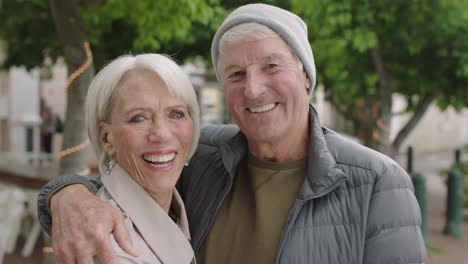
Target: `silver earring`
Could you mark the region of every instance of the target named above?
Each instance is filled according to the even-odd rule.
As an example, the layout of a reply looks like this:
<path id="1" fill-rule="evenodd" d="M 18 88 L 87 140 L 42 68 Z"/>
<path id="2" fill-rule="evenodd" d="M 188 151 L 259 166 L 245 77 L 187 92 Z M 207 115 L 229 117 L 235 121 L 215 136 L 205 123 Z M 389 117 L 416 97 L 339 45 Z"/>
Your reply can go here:
<path id="1" fill-rule="evenodd" d="M 187 167 L 189 164 L 188 160 L 187 162 L 183 165 Z"/>
<path id="2" fill-rule="evenodd" d="M 113 157 L 113 155 L 108 154 L 107 161 L 106 160 L 107 165 L 106 172 L 107 174 L 111 174 L 109 173 L 111 172 L 113 165 L 114 167 L 115 161 Z"/>

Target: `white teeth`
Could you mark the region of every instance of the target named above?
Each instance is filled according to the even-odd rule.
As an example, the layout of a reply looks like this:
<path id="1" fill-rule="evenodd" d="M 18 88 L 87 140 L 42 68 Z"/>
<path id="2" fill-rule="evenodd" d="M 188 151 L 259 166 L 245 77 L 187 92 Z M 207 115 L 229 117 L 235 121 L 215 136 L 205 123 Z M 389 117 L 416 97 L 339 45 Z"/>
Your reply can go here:
<path id="1" fill-rule="evenodd" d="M 167 167 L 171 165 L 171 163 L 157 164 L 150 163 L 150 166 L 157 168 L 162 168 Z"/>
<path id="2" fill-rule="evenodd" d="M 276 105 L 277 104 L 274 103 L 270 104 L 258 107 L 253 108 L 249 108 L 249 111 L 253 113 L 259 113 L 268 111 L 274 108 Z"/>
<path id="3" fill-rule="evenodd" d="M 143 157 L 146 161 L 153 162 L 166 162 L 170 161 L 175 158 L 175 153 L 170 153 L 172 154 L 160 155 L 144 155 Z M 158 166 L 160 165 L 156 165 L 154 166 Z"/>

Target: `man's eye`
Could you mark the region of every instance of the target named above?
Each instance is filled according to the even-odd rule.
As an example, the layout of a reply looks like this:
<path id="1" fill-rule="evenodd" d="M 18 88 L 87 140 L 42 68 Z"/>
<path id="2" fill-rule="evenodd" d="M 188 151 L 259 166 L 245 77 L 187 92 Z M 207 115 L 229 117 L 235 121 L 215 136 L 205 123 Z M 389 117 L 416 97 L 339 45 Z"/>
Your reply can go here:
<path id="1" fill-rule="evenodd" d="M 275 64 L 267 64 L 267 68 L 271 69 L 276 67 L 279 65 Z"/>
<path id="2" fill-rule="evenodd" d="M 183 117 L 185 115 L 182 112 L 178 111 L 172 111 L 170 114 L 170 118 L 175 119 L 179 119 Z"/>
<path id="3" fill-rule="evenodd" d="M 133 122 L 140 122 L 145 120 L 145 117 L 141 115 L 136 115 L 132 117 L 130 121 Z"/>
<path id="4" fill-rule="evenodd" d="M 228 77 L 231 78 L 235 78 L 239 77 L 243 75 L 243 72 L 242 71 L 238 71 L 233 73 Z"/>

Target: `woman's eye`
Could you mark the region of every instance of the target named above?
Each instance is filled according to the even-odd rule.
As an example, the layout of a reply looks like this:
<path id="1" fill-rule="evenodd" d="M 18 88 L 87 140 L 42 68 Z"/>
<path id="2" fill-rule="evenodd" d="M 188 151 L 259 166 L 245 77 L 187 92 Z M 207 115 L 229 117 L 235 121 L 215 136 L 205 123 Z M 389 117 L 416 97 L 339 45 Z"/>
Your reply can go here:
<path id="1" fill-rule="evenodd" d="M 140 115 L 136 115 L 132 117 L 131 120 L 133 122 L 140 122 L 145 120 L 144 116 Z"/>
<path id="2" fill-rule="evenodd" d="M 170 114 L 170 118 L 177 119 L 179 119 L 183 117 L 185 115 L 182 112 L 178 111 L 172 111 Z"/>

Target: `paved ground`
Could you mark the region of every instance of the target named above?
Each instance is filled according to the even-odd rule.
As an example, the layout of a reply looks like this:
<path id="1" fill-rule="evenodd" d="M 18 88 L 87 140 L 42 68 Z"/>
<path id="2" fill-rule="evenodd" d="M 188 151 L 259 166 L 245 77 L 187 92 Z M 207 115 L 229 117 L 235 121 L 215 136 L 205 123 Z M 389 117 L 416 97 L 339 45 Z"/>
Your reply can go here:
<path id="1" fill-rule="evenodd" d="M 428 195 L 428 234 L 429 238 L 428 257 L 428 264 L 468 264 L 468 218 L 464 223 L 464 236 L 460 238 L 449 237 L 442 234 L 445 223 L 445 219 L 446 187 L 444 183 L 444 175 L 440 175 L 440 171 L 449 167 L 453 160 L 453 156 L 451 152 L 442 152 L 420 155 L 418 160 L 414 165 L 414 171 L 421 173 L 425 176 Z M 6 256 L 3 263 L 6 264 L 41 264 L 42 256 L 41 249 L 42 243 L 38 244 L 33 255 L 26 259 L 21 257 L 20 252 L 23 243 L 19 240 L 17 252 Z M 399 161 L 402 166 L 406 168 L 406 163 L 401 157 Z"/>

